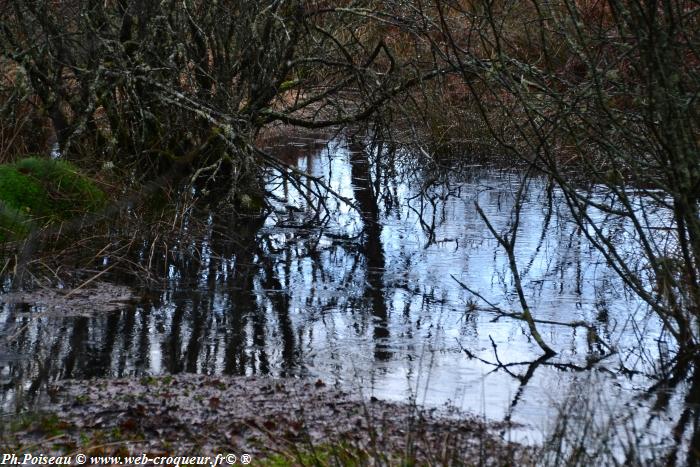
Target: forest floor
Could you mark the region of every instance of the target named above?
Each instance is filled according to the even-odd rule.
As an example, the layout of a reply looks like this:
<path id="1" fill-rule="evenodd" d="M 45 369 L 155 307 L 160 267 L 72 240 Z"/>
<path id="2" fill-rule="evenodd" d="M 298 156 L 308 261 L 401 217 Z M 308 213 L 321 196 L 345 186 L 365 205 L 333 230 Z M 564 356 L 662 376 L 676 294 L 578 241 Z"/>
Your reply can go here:
<path id="1" fill-rule="evenodd" d="M 281 379 L 258 377 L 219 377 L 185 374 L 181 375 L 124 379 L 66 380 L 49 387 L 50 400 L 39 412 L 15 418 L 5 426 L 0 439 L 0 450 L 4 453 L 15 453 L 21 460 L 26 453 L 74 457 L 81 453 L 90 456 L 199 456 L 235 455 L 239 461 L 251 459 L 253 465 L 531 465 L 531 451 L 522 446 L 504 441 L 498 434 L 504 427 L 461 414 L 439 410 L 424 410 L 410 404 L 396 404 L 350 394 L 332 387 L 321 380 Z"/>

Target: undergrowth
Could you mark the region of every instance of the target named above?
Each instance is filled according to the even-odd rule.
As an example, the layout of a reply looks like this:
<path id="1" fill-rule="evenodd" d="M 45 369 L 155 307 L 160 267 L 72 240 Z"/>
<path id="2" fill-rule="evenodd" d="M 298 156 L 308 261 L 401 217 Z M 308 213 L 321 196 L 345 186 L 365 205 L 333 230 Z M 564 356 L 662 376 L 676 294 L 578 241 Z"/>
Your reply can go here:
<path id="1" fill-rule="evenodd" d="M 68 219 L 76 215 L 94 211 L 104 206 L 106 202 L 106 195 L 93 182 L 83 175 L 70 163 L 63 161 L 29 157 L 12 164 L 0 165 L 0 241 L 14 240 L 23 236 L 29 231 L 33 223 L 46 223 Z"/>

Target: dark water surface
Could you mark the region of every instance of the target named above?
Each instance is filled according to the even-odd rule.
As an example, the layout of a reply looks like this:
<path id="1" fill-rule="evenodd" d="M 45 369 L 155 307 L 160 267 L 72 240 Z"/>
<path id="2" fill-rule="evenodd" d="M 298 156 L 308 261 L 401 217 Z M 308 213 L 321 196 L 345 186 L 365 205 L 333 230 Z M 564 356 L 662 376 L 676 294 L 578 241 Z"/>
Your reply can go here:
<path id="1" fill-rule="evenodd" d="M 270 175 L 275 210 L 263 220 L 243 224 L 217 212 L 208 214 L 206 233 L 195 241 L 164 254 L 157 239 L 144 240 L 145 248 L 134 261 L 165 272 L 168 283 L 141 294 L 138 301 L 108 315 L 59 319 L 40 317 L 41 310 L 5 305 L 0 314 L 0 337 L 14 336 L 0 354 L 1 403 L 9 411 L 52 381 L 65 378 L 118 377 L 188 372 L 209 374 L 307 376 L 363 391 L 366 395 L 438 406 L 447 403 L 494 420 L 510 419 L 526 425 L 511 431 L 512 438 L 536 440 L 547 430 L 564 400 L 573 393 L 605 394 L 606 413 L 648 410 L 643 393 L 654 382 L 642 375 L 652 370 L 664 348 L 659 323 L 625 290 L 601 257 L 587 242 L 544 179 L 530 179 L 528 200 L 521 213 L 517 257 L 532 310 L 538 319 L 567 322 L 581 320 L 595 324 L 601 337 L 620 351 L 593 366 L 588 363 L 606 350 L 589 343 L 585 330 L 555 325 L 540 325 L 540 333 L 559 355 L 545 361 L 522 321 L 497 316 L 455 279 L 509 311 L 521 312 L 506 257 L 475 209 L 477 201 L 497 231 L 507 228 L 521 174 L 476 166 L 428 173 L 401 161 L 402 153 L 395 154 L 395 165 L 377 164 L 372 152 L 342 139 L 298 146 L 288 143 L 271 150 L 300 169 L 325 178 L 340 195 L 356 201 L 361 213 L 336 198 L 327 201 L 323 228 L 313 222 L 305 189 Z M 682 406 L 672 404 L 659 419 L 671 418 Z M 656 421 L 643 424 L 642 429 L 654 433 Z M 518 364 L 497 369 L 497 362 Z"/>

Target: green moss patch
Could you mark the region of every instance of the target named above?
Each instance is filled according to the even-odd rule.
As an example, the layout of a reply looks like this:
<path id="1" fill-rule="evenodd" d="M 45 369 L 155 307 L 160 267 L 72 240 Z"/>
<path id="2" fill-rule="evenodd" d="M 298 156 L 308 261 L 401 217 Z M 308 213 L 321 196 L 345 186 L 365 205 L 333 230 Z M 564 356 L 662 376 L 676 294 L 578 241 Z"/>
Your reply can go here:
<path id="1" fill-rule="evenodd" d="M 17 237 L 21 237 L 27 234 L 29 230 L 30 219 L 21 212 L 13 208 L 8 208 L 4 203 L 0 202 L 0 241 L 8 240 Z"/>
<path id="2" fill-rule="evenodd" d="M 105 205 L 106 199 L 105 194 L 68 162 L 31 157 L 12 164 L 0 165 L 0 241 L 9 240 L 21 237 L 27 233 L 32 222 L 39 221 L 43 223 L 68 219 L 78 214 L 94 211 Z"/>

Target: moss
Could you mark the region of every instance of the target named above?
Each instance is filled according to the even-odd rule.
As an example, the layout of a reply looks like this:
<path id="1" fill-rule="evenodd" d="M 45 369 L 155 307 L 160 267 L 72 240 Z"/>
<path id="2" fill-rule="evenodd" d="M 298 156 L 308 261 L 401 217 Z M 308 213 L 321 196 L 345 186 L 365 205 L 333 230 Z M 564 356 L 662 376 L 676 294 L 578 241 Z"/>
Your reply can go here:
<path id="1" fill-rule="evenodd" d="M 49 197 L 51 212 L 47 214 L 65 219 L 76 212 L 94 211 L 104 206 L 106 199 L 104 193 L 87 178 L 79 173 L 76 168 L 68 162 L 35 158 L 28 158 L 20 161 L 15 164 L 18 171 L 27 175 L 31 178 L 39 181 Z"/>
<path id="2" fill-rule="evenodd" d="M 0 198 L 8 210 L 13 209 L 25 214 L 30 214 L 34 216 L 40 216 L 49 211 L 50 202 L 46 191 L 38 180 L 23 173 L 14 165 L 0 165 Z"/>
<path id="3" fill-rule="evenodd" d="M 11 241 L 24 236 L 29 232 L 29 226 L 31 222 L 29 217 L 16 209 L 7 207 L 4 203 L 0 201 L 0 242 Z"/>
<path id="4" fill-rule="evenodd" d="M 31 157 L 12 164 L 0 165 L 0 241 L 12 240 L 21 237 L 27 233 L 33 221 L 40 219 L 44 221 L 57 221 L 67 219 L 75 215 L 96 210 L 103 206 L 106 201 L 105 194 L 68 162 Z"/>

